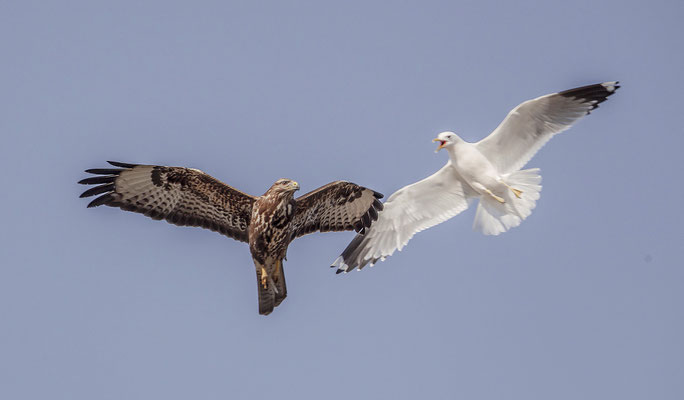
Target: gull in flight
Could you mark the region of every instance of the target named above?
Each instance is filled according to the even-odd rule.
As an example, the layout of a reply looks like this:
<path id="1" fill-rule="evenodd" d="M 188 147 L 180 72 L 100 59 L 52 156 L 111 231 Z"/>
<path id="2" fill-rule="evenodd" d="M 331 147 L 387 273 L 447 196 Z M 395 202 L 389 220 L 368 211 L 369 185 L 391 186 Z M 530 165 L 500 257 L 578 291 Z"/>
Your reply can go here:
<path id="1" fill-rule="evenodd" d="M 541 179 L 538 168 L 520 170 L 549 139 L 568 128 L 596 108 L 619 88 L 618 81 L 585 86 L 543 96 L 526 101 L 514 108 L 490 135 L 476 143 L 466 142 L 453 132 L 442 132 L 433 140 L 439 143 L 437 150 L 446 149 L 450 160 L 436 173 L 418 182 L 403 187 L 388 198 L 378 219 L 368 231 L 355 237 L 331 266 L 338 268 L 337 273 L 360 269 L 392 255 L 396 250 L 401 250 L 416 233 L 448 220 L 467 209 L 470 203 L 479 200 L 474 222 L 473 229 L 487 235 L 497 235 L 517 226 L 530 215 L 540 197 Z"/>

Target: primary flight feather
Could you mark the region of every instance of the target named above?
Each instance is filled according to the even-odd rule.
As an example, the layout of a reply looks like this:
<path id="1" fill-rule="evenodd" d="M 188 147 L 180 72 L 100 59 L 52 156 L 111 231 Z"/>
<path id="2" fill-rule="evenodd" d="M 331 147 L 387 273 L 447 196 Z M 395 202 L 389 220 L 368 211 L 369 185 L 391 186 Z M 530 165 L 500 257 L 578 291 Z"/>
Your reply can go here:
<path id="1" fill-rule="evenodd" d="M 79 183 L 89 185 L 99 185 L 85 191 L 80 197 L 100 195 L 89 203 L 88 207 L 106 205 L 140 213 L 158 220 L 163 219 L 173 224 L 184 226 L 197 226 L 215 231 L 234 239 L 248 243 L 256 270 L 260 314 L 267 315 L 284 300 L 287 294 L 283 266 L 289 244 L 295 238 L 317 231 L 322 232 L 352 230 L 363 233 L 378 217 L 378 213 L 383 207 L 379 200 L 382 194 L 346 181 L 332 182 L 298 198 L 294 199 L 294 192 L 300 189 L 298 183 L 288 179 L 279 179 L 261 196 L 251 196 L 221 182 L 200 170 L 188 168 L 130 164 L 110 161 L 109 164 L 119 168 L 93 169 L 85 171 L 98 176 L 83 179 Z"/>
<path id="2" fill-rule="evenodd" d="M 491 134 L 477 143 L 467 143 L 451 131 L 440 133 L 434 141 L 439 142 L 438 150 L 445 148 L 449 154 L 449 161 L 436 173 L 420 181 L 402 188 L 389 197 L 379 218 L 365 234 L 356 236 L 332 265 L 339 273 L 362 268 L 385 258 L 402 249 L 416 233 L 445 221 L 466 210 L 471 202 L 479 200 L 473 228 L 487 235 L 497 235 L 519 225 L 533 211 L 541 191 L 539 169 L 520 170 L 549 139 L 570 127 L 613 94 L 620 87 L 617 81 L 581 87 L 543 96 L 524 102 L 513 109 Z"/>

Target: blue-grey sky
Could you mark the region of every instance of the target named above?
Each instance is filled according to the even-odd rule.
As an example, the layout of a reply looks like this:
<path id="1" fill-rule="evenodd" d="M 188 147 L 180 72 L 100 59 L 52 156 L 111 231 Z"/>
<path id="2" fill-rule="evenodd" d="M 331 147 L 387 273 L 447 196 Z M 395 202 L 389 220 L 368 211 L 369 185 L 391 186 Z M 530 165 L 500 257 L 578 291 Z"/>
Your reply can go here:
<path id="1" fill-rule="evenodd" d="M 383 398 L 406 399 L 684 399 L 684 296 L 682 146 L 684 4 L 679 1 L 496 1 L 409 2 L 11 1 L 0 2 L 0 107 L 2 214 L 0 233 L 0 397 L 4 399 L 132 399 Z M 291 244 L 286 265 L 289 298 L 268 317 L 258 316 L 254 267 L 247 246 L 209 231 L 175 226 L 111 208 L 86 209 L 79 184 L 84 169 L 103 166 L 105 160 L 197 167 L 250 194 L 261 194 L 281 176 L 299 181 L 304 192 L 336 179 L 347 179 L 387 194 L 436 171 L 448 158 L 429 141 L 441 130 L 454 130 L 470 141 L 484 137 L 520 102 L 543 94 L 608 80 L 620 80 L 623 88 L 591 115 L 546 145 L 528 165 L 542 170 L 544 188 L 536 210 L 521 226 L 495 238 L 472 232 L 473 209 L 416 236 L 405 250 L 371 269 L 339 276 L 327 267 L 353 237 L 351 232 L 310 235 Z"/>

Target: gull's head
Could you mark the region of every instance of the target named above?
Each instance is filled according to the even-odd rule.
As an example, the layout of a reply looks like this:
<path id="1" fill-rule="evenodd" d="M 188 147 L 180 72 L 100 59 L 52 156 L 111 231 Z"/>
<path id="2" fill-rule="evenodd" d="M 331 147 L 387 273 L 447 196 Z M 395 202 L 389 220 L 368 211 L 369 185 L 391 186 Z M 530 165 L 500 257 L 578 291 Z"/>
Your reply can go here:
<path id="1" fill-rule="evenodd" d="M 459 138 L 454 132 L 447 131 L 439 134 L 432 142 L 439 142 L 439 145 L 435 151 L 436 152 L 444 148 L 455 144 Z"/>

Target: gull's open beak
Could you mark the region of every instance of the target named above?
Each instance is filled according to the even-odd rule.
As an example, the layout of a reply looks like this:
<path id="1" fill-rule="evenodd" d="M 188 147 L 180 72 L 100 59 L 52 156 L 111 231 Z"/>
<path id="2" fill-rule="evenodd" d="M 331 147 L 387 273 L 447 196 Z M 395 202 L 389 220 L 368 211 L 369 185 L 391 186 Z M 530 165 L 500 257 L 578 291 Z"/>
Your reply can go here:
<path id="1" fill-rule="evenodd" d="M 436 152 L 440 150 L 445 147 L 446 143 L 447 142 L 438 138 L 433 139 L 433 142 L 441 142 L 435 151 Z"/>

